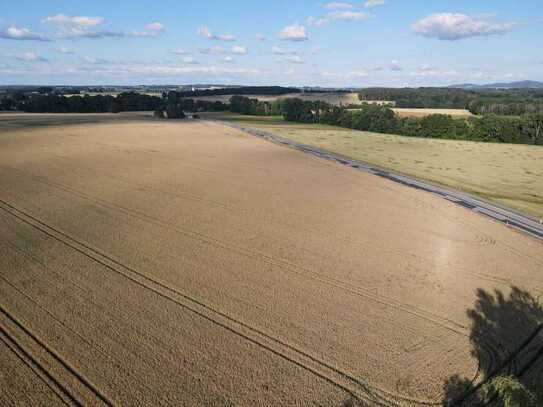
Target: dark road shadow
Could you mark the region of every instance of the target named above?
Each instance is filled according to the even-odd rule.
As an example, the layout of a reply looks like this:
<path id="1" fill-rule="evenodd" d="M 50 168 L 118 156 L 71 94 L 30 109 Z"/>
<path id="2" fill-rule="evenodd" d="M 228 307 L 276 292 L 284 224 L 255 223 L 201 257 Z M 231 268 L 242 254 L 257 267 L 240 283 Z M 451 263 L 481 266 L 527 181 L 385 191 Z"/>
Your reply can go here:
<path id="1" fill-rule="evenodd" d="M 543 406 L 543 306 L 527 292 L 513 286 L 508 296 L 500 291 L 490 293 L 481 289 L 477 291 L 477 298 L 475 307 L 467 312 L 472 324 L 470 339 L 472 347 L 472 355 L 479 361 L 479 374 L 475 384 L 469 379 L 456 375 L 448 379 L 444 386 L 444 406 L 466 407 L 471 406 Z"/>

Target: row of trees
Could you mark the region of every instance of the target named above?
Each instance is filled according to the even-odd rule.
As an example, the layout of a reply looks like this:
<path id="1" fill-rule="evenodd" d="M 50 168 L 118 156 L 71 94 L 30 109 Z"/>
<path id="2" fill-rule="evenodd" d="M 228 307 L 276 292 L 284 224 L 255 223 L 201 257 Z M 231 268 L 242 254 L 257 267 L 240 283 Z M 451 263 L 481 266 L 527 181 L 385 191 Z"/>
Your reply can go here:
<path id="1" fill-rule="evenodd" d="M 16 93 L 4 96 L 0 101 L 0 110 L 18 110 L 37 113 L 103 113 L 110 112 L 114 113 L 124 111 L 146 111 L 153 110 L 159 107 L 163 102 L 162 98 L 133 92 L 127 92 L 115 96 L 106 95 L 88 96 L 90 95 L 68 97 L 55 93 L 44 94 L 36 93 L 27 94 L 23 93 Z"/>
<path id="2" fill-rule="evenodd" d="M 36 113 L 114 113 L 126 111 L 170 111 L 174 115 L 173 110 L 189 112 L 210 111 L 221 111 L 228 110 L 228 105 L 218 101 L 201 101 L 183 98 L 176 92 L 171 92 L 160 97 L 133 92 L 122 93 L 116 96 L 107 95 L 83 96 L 64 96 L 57 93 L 26 93 L 19 92 L 0 96 L 0 110 L 9 111 L 17 110 Z"/>
<path id="3" fill-rule="evenodd" d="M 162 102 L 159 108 L 155 109 L 154 114 L 155 117 L 172 119 L 182 119 L 186 117 L 185 113 L 193 113 L 207 111 L 205 112 L 214 111 L 227 111 L 230 106 L 219 101 L 206 101 L 183 98 L 178 92 L 169 92 L 168 94 L 164 94 L 163 97 Z"/>
<path id="4" fill-rule="evenodd" d="M 491 114 L 467 119 L 463 118 L 454 118 L 448 115 L 435 114 L 420 118 L 399 118 L 389 107 L 372 104 L 363 104 L 356 109 L 348 109 L 331 105 L 324 102 L 305 101 L 297 98 L 290 98 L 279 100 L 271 104 L 239 96 L 231 98 L 230 110 L 241 114 L 256 114 L 259 109 L 269 115 L 281 114 L 288 121 L 308 123 L 319 123 L 372 132 L 394 134 L 416 137 L 468 140 L 491 142 L 543 145 L 543 114 L 530 114 L 514 117 L 506 117 Z"/>
<path id="5" fill-rule="evenodd" d="M 360 101 L 378 100 L 387 101 L 393 101 L 397 107 L 406 108 L 437 108 L 466 109 L 475 114 L 520 115 L 526 114 L 543 113 L 543 90 L 533 89 L 481 90 L 469 90 L 449 88 L 405 88 L 401 89 L 387 88 L 370 88 L 359 92 Z"/>
<path id="6" fill-rule="evenodd" d="M 231 87 L 211 89 L 196 89 L 193 91 L 176 92 L 179 96 L 184 97 L 216 96 L 221 95 L 243 95 L 247 96 L 252 95 L 263 95 L 278 96 L 293 93 L 299 93 L 302 91 L 298 88 L 274 86 L 246 86 L 244 87 Z"/>

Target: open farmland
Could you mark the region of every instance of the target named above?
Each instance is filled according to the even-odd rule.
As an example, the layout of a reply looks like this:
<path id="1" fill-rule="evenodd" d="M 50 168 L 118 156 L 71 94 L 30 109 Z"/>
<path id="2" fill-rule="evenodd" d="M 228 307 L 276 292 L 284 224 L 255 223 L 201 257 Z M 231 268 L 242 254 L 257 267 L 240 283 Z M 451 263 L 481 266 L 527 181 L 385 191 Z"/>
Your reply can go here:
<path id="1" fill-rule="evenodd" d="M 509 207 L 543 218 L 543 147 L 526 145 L 485 143 L 466 141 L 417 138 L 365 132 L 329 126 L 287 122 L 278 117 L 262 117 L 227 114 L 208 114 L 209 117 L 230 121 L 249 127 L 265 130 L 294 141 L 328 150 L 336 153 L 398 172 L 468 192 Z"/>
<path id="2" fill-rule="evenodd" d="M 323 101 L 335 105 L 340 105 L 361 104 L 357 93 L 331 92 L 307 92 L 305 93 L 291 93 L 277 96 L 263 95 L 244 95 L 247 97 L 264 101 L 272 102 L 278 99 L 293 98 L 299 98 L 308 101 Z M 232 95 L 218 95 L 216 96 L 211 96 L 189 97 L 192 99 L 206 101 L 220 101 L 224 103 L 228 103 Z M 366 103 L 376 103 L 381 104 L 386 102 L 378 101 L 366 101 Z"/>
<path id="3" fill-rule="evenodd" d="M 462 109 L 438 109 L 416 108 L 393 108 L 392 110 L 401 117 L 417 117 L 415 118 L 425 117 L 430 115 L 435 114 L 449 115 L 456 118 L 465 118 L 474 116 L 468 110 Z"/>
<path id="4" fill-rule="evenodd" d="M 80 116 L 38 115 L 0 115 L 0 389 L 0 405 L 22 404 L 49 405 L 78 402 L 84 405 L 306 405 L 339 406 L 345 399 L 356 398 L 359 405 L 415 406 L 441 404 L 445 381 L 456 373 L 478 381 L 478 361 L 474 358 L 469 338 L 471 321 L 465 311 L 475 305 L 477 289 L 508 291 L 513 284 L 536 296 L 543 294 L 543 253 L 541 242 L 430 194 L 266 142 L 213 122 L 162 121 L 140 115 L 115 115 Z M 522 319 L 510 318 L 507 325 L 519 344 L 529 333 Z M 331 128 L 324 126 L 309 131 L 326 141 L 333 137 Z M 270 122 L 265 127 L 288 135 L 294 128 Z M 349 144 L 354 132 L 333 130 Z M 298 125 L 292 137 L 307 137 L 303 125 Z M 495 343 L 487 343 L 491 355 L 502 350 Z M 381 141 L 372 147 L 392 148 L 394 143 Z"/>

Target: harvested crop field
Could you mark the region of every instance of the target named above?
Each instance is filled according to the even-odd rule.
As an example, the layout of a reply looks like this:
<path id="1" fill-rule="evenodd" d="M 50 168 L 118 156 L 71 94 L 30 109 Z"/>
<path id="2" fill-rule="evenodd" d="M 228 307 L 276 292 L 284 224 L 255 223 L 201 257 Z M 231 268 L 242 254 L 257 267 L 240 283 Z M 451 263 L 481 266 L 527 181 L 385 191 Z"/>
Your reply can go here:
<path id="1" fill-rule="evenodd" d="M 94 123 L 72 119 L 59 126 L 59 116 L 1 115 L 0 120 L 0 340 L 0 405 L 22 404 L 171 405 L 309 405 L 336 406 L 353 397 L 358 405 L 412 406 L 441 404 L 445 382 L 456 373 L 478 381 L 478 361 L 472 356 L 470 308 L 475 305 L 477 289 L 508 293 L 513 285 L 536 297 L 543 293 L 543 250 L 540 242 L 437 197 L 266 142 L 236 130 L 208 121 L 161 121 L 139 115 L 103 115 Z M 509 318 L 519 343 L 528 336 L 521 318 Z M 501 349 L 489 342 L 490 354 Z"/>
<path id="2" fill-rule="evenodd" d="M 257 99 L 261 101 L 265 101 L 272 102 L 279 99 L 292 98 L 299 98 L 308 101 L 323 101 L 335 105 L 342 105 L 359 104 L 361 103 L 358 97 L 358 93 L 338 92 L 307 92 L 303 93 L 291 93 L 278 96 L 262 95 L 247 95 L 246 97 Z M 190 99 L 208 101 L 220 101 L 224 103 L 228 103 L 232 95 L 218 95 L 216 96 L 206 96 L 192 97 Z M 380 101 L 366 101 L 366 103 L 376 103 L 380 104 L 385 103 Z"/>
<path id="3" fill-rule="evenodd" d="M 245 116 L 223 113 L 207 115 L 211 118 L 225 120 L 247 127 L 264 130 L 297 142 L 317 147 L 400 173 L 412 176 L 471 193 L 505 206 L 510 207 L 538 218 L 543 218 L 543 147 L 527 145 L 490 143 L 467 141 L 418 138 L 358 131 L 342 128 L 329 126 L 287 122 L 278 117 Z"/>
<path id="4" fill-rule="evenodd" d="M 457 118 L 465 118 L 475 116 L 467 110 L 463 109 L 436 109 L 414 108 L 393 108 L 392 110 L 401 117 L 425 117 L 433 114 L 437 114 L 448 115 Z"/>

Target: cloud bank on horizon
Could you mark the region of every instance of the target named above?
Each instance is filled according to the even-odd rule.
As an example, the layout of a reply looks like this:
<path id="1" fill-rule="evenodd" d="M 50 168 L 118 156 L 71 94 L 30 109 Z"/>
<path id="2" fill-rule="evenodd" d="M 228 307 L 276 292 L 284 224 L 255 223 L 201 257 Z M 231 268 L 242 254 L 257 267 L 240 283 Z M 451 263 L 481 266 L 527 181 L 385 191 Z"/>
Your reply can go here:
<path id="1" fill-rule="evenodd" d="M 497 0 L 490 5 L 478 5 L 466 0 L 440 2 L 436 5 L 420 0 L 405 2 L 397 0 L 334 1 L 324 2 L 305 0 L 290 2 L 279 0 L 266 8 L 248 0 L 204 7 L 194 0 L 159 8 L 149 0 L 142 0 L 141 7 L 133 7 L 125 0 L 114 3 L 98 0 L 79 8 L 63 0 L 53 3 L 34 0 L 24 0 L 4 7 L 0 25 L 0 84 L 44 83 L 51 84 L 97 84 L 226 83 L 333 86 L 429 86 L 463 82 L 480 82 L 500 80 L 543 79 L 543 62 L 538 58 L 539 40 L 543 34 L 543 21 L 538 1 L 528 0 L 519 8 L 504 0 Z"/>

